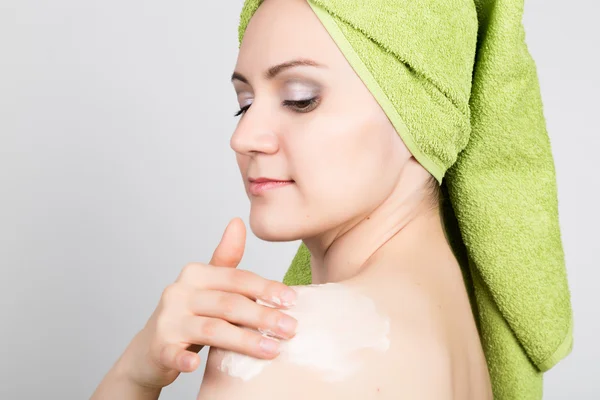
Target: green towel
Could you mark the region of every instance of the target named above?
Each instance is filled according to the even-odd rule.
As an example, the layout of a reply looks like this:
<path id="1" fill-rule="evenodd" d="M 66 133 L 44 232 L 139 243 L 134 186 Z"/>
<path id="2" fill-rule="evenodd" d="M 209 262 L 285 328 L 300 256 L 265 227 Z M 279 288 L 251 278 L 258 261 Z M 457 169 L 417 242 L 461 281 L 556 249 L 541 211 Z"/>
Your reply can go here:
<path id="1" fill-rule="evenodd" d="M 554 162 L 546 129 L 535 63 L 528 51 L 522 20 L 524 0 L 307 0 L 310 6 L 350 64 L 374 96 L 417 161 L 438 180 L 444 196 L 442 210 L 446 233 L 462 270 L 490 372 L 495 399 L 542 399 L 542 374 L 570 353 L 573 343 L 573 319 L 558 217 L 558 204 Z M 311 284 L 310 254 L 302 243 L 283 280 L 288 285 Z M 248 23 L 262 0 L 246 0 L 240 16 L 239 37 L 240 46 Z"/>

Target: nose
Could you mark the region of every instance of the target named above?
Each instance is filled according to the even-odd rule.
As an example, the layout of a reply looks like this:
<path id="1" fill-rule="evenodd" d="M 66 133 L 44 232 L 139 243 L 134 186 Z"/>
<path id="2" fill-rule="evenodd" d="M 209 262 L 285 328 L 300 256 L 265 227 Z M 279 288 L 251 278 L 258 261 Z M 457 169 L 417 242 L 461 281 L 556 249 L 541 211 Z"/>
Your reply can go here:
<path id="1" fill-rule="evenodd" d="M 230 147 L 237 153 L 241 155 L 254 155 L 258 153 L 273 154 L 278 151 L 278 138 L 274 129 L 275 124 L 273 124 L 269 116 L 264 113 L 261 115 L 254 103 L 246 112 L 243 116 L 233 134 L 230 140 Z"/>

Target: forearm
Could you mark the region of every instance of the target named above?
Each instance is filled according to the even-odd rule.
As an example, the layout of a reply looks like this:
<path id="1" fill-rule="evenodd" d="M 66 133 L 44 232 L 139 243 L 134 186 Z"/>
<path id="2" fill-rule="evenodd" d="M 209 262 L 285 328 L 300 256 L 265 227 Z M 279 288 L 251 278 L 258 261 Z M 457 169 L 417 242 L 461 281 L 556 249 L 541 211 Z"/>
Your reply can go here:
<path id="1" fill-rule="evenodd" d="M 148 388 L 137 385 L 129 378 L 121 364 L 121 359 L 109 370 L 89 400 L 157 400 L 161 392 L 161 388 Z"/>

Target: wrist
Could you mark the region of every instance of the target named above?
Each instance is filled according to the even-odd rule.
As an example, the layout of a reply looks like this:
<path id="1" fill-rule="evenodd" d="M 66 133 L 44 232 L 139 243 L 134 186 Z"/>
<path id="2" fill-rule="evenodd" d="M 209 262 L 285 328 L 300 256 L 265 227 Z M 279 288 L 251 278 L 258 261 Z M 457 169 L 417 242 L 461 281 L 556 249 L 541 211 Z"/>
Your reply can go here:
<path id="1" fill-rule="evenodd" d="M 156 400 L 160 398 L 161 388 L 150 388 L 139 384 L 133 379 L 131 374 L 126 365 L 121 357 L 108 372 L 89 400 Z"/>
<path id="2" fill-rule="evenodd" d="M 139 347 L 138 342 L 140 333 L 137 333 L 113 366 L 115 376 L 120 379 L 128 381 L 133 385 L 141 387 L 146 387 L 139 378 L 138 374 L 140 370 L 139 360 L 139 356 L 141 353 L 138 349 Z"/>
<path id="3" fill-rule="evenodd" d="M 122 357 L 114 364 L 112 371 L 113 376 L 124 385 L 125 385 L 135 392 L 146 396 L 155 395 L 153 398 L 158 398 L 162 388 L 160 387 L 147 386 L 137 380 L 135 376 L 133 365 L 127 356 L 127 352 L 122 355 Z"/>

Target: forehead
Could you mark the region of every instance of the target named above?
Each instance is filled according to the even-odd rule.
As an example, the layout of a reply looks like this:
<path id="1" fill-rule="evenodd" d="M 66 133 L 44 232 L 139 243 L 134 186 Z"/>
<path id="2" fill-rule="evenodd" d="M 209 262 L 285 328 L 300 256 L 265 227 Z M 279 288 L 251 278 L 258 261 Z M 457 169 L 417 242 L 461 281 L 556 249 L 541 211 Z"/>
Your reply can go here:
<path id="1" fill-rule="evenodd" d="M 270 66 L 296 58 L 306 58 L 313 59 L 320 63 L 330 65 L 335 61 L 332 53 L 337 52 L 337 47 L 319 20 L 305 0 L 267 0 L 262 3 L 251 19 L 244 34 L 237 60 L 236 70 L 252 74 L 260 73 Z"/>

